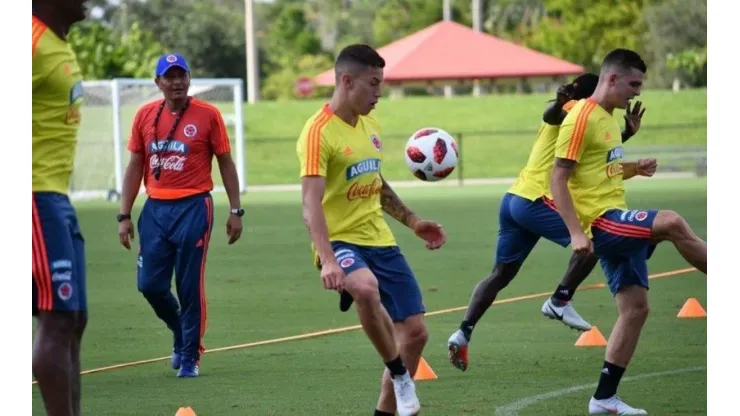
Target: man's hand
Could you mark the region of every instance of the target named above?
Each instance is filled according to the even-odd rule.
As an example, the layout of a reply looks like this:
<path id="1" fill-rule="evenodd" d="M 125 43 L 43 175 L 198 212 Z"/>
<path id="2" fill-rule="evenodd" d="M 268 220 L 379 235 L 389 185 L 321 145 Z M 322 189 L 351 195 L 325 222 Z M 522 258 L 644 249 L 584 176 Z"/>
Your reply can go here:
<path id="1" fill-rule="evenodd" d="M 587 237 L 585 233 L 581 232 L 571 236 L 571 245 L 574 252 L 579 255 L 589 255 L 593 253 L 593 244 L 592 240 Z"/>
<path id="2" fill-rule="evenodd" d="M 657 169 L 657 159 L 651 158 L 646 159 L 639 159 L 637 162 L 637 175 L 643 176 L 652 177 Z"/>
<path id="3" fill-rule="evenodd" d="M 236 215 L 231 214 L 227 220 L 226 225 L 226 232 L 229 237 L 228 244 L 231 245 L 237 241 L 240 237 L 242 232 L 243 227 L 242 223 L 242 219 Z"/>
<path id="4" fill-rule="evenodd" d="M 631 136 L 635 135 L 640 128 L 641 124 L 641 120 L 646 108 L 642 108 L 642 111 L 640 111 L 642 104 L 640 101 L 637 101 L 634 108 L 630 109 L 631 103 L 628 103 L 626 110 L 625 117 L 625 128 L 628 135 Z"/>
<path id="5" fill-rule="evenodd" d="M 416 235 L 427 242 L 426 248 L 433 250 L 440 248 L 445 244 L 447 236 L 440 224 L 430 221 L 418 219 L 411 224 L 409 224 Z"/>
<path id="6" fill-rule="evenodd" d="M 118 233 L 120 242 L 126 249 L 130 250 L 131 248 L 130 244 L 130 240 L 134 240 L 134 227 L 131 219 L 125 219 L 119 223 L 119 228 Z"/>
<path id="7" fill-rule="evenodd" d="M 324 288 L 330 290 L 335 290 L 341 293 L 344 288 L 344 272 L 335 259 L 327 262 L 322 262 L 321 277 Z"/>

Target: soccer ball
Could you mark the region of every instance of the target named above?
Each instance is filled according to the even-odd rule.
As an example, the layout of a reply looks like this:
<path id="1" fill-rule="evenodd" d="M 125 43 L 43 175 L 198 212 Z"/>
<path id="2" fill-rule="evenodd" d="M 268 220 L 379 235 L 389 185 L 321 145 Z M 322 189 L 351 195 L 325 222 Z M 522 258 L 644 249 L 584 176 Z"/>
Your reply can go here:
<path id="1" fill-rule="evenodd" d="M 405 148 L 405 159 L 408 167 L 412 174 L 419 179 L 425 181 L 438 181 L 443 179 L 450 175 L 458 164 L 458 148 L 456 143 L 452 136 L 442 129 L 436 128 L 422 128 L 414 133 L 409 139 Z"/>

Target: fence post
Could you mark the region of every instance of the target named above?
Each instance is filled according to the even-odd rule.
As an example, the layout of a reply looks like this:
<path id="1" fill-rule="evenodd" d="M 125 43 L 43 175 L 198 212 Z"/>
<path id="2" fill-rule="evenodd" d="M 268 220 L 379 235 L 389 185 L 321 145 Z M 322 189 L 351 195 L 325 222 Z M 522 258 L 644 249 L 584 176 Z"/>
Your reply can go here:
<path id="1" fill-rule="evenodd" d="M 458 133 L 457 135 L 458 159 L 458 165 L 457 169 L 458 173 L 458 186 L 464 186 L 463 158 L 463 133 Z"/>

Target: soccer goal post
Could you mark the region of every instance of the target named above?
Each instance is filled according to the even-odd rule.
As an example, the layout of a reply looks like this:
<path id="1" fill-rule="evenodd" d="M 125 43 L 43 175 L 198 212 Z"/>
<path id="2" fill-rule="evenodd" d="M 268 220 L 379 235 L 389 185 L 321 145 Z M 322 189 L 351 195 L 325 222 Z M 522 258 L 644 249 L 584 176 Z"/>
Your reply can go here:
<path id="1" fill-rule="evenodd" d="M 127 145 L 135 113 L 143 104 L 162 98 L 161 93 L 152 79 L 118 79 L 83 82 L 84 100 L 76 154 L 75 166 L 70 186 L 70 196 L 74 199 L 100 199 L 117 200 L 121 194 L 124 171 L 129 159 Z M 245 164 L 246 158 L 245 150 L 243 84 L 241 79 L 218 79 L 192 78 L 189 95 L 208 102 L 219 109 L 228 129 L 234 161 L 237 168 L 240 192 L 245 192 L 247 184 Z M 225 191 L 214 160 L 213 176 L 215 193 Z"/>

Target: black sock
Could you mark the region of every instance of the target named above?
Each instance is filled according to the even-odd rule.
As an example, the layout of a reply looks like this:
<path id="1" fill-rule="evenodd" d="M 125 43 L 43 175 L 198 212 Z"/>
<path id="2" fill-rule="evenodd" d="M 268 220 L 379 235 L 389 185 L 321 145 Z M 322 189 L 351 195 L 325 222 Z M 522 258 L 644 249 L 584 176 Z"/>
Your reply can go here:
<path id="1" fill-rule="evenodd" d="M 464 335 L 467 341 L 470 342 L 471 336 L 472 338 L 472 333 L 474 328 L 474 324 L 470 324 L 467 320 L 463 320 L 460 326 L 460 328 Z"/>
<path id="2" fill-rule="evenodd" d="M 598 386 L 594 395 L 594 399 L 601 400 L 611 397 L 615 395 L 620 381 L 625 371 L 625 368 L 617 366 L 606 361 L 605 360 L 602 370 Z"/>
<path id="3" fill-rule="evenodd" d="M 553 301 L 559 301 L 558 306 L 570 302 L 573 296 L 573 291 L 565 286 L 559 284 L 556 290 L 552 296 Z"/>
<path id="4" fill-rule="evenodd" d="M 404 375 L 407 371 L 399 355 L 396 359 L 385 363 L 391 374 L 392 379 L 396 377 L 394 376 L 399 376 Z"/>
<path id="5" fill-rule="evenodd" d="M 374 416 L 394 416 L 394 413 L 384 412 L 376 409 L 374 413 Z"/>

